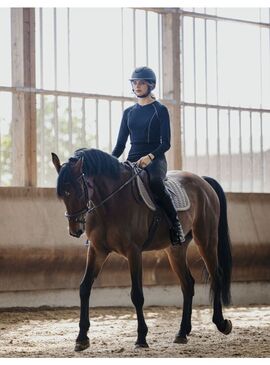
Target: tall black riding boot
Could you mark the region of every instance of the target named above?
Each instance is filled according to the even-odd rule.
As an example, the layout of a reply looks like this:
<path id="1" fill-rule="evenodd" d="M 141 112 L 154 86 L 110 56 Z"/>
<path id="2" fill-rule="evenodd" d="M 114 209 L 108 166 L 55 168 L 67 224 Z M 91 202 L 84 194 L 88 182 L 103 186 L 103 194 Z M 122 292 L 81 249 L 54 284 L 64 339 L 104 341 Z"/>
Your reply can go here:
<path id="1" fill-rule="evenodd" d="M 172 226 L 170 229 L 170 236 L 172 244 L 173 245 L 178 245 L 184 242 L 185 242 L 185 236 L 181 225 L 178 217 L 177 212 L 173 204 L 170 196 L 168 192 L 167 191 L 161 196 L 159 196 L 158 200 L 159 204 L 165 211 L 172 224 Z"/>

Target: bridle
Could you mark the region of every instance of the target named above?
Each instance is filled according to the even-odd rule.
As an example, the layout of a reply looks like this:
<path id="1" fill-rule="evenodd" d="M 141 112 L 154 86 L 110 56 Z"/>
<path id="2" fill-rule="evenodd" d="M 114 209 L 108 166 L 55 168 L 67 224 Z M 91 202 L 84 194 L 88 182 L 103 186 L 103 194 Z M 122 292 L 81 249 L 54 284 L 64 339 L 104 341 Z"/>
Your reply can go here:
<path id="1" fill-rule="evenodd" d="M 75 180 L 78 181 L 82 178 L 84 194 L 84 199 L 87 203 L 86 202 L 86 207 L 75 213 L 68 213 L 66 210 L 65 215 L 69 221 L 72 221 L 76 223 L 80 223 L 84 224 L 86 223 L 85 219 L 85 215 L 88 211 L 90 207 L 90 201 L 88 192 L 88 188 L 87 186 L 88 184 L 85 178 L 85 176 L 83 173 Z"/>
<path id="2" fill-rule="evenodd" d="M 89 183 L 87 182 L 84 174 L 82 173 L 76 180 L 82 179 L 83 183 L 84 195 L 84 199 L 86 203 L 86 207 L 79 211 L 75 213 L 71 213 L 65 212 L 65 216 L 67 217 L 69 221 L 72 221 L 76 223 L 81 223 L 85 224 L 86 222 L 85 217 L 86 213 L 91 213 L 95 210 L 100 207 L 107 201 L 110 199 L 120 191 L 138 176 L 143 170 L 144 169 L 138 168 L 137 164 L 135 164 L 132 168 L 132 172 L 135 171 L 135 173 L 125 182 L 117 189 L 110 194 L 97 205 L 93 205 L 95 204 L 89 199 L 88 188 Z"/>

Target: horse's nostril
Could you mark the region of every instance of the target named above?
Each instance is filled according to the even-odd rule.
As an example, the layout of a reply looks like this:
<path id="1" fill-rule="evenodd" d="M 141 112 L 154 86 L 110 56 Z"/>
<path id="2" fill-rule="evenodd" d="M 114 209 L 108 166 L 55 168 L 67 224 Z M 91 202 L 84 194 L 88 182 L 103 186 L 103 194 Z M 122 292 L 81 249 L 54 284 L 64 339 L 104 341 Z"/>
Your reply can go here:
<path id="1" fill-rule="evenodd" d="M 81 230 L 79 230 L 76 232 L 75 233 L 70 231 L 70 235 L 74 237 L 79 238 L 83 233 L 83 231 Z"/>
<path id="2" fill-rule="evenodd" d="M 81 231 L 76 232 L 75 233 L 73 232 L 69 232 L 69 234 L 73 237 L 79 238 L 81 235 Z"/>

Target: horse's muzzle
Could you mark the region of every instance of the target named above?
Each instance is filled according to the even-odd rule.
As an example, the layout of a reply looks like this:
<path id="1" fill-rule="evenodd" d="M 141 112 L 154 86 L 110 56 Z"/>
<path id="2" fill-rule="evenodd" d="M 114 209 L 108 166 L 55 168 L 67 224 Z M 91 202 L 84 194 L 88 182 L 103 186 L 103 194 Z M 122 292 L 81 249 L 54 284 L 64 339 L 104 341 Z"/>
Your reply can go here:
<path id="1" fill-rule="evenodd" d="M 84 231 L 80 229 L 81 230 L 79 230 L 75 232 L 70 232 L 72 231 L 69 232 L 71 236 L 78 238 L 84 233 Z"/>

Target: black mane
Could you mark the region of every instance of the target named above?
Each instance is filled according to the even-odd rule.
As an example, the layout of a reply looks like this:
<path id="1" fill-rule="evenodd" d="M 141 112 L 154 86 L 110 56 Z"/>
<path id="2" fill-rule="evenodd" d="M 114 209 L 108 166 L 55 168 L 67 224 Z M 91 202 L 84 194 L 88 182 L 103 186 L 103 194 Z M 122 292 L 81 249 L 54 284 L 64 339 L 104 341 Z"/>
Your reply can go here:
<path id="1" fill-rule="evenodd" d="M 63 164 L 58 177 L 57 184 L 57 196 L 62 197 L 64 193 L 64 183 L 70 183 L 75 185 L 75 181 L 72 172 L 72 166 L 81 158 L 83 158 L 83 173 L 87 176 L 97 176 L 101 175 L 105 176 L 109 178 L 115 179 L 119 178 L 120 172 L 120 164 L 117 158 L 107 153 L 97 149 L 80 149 L 75 151 L 74 156 L 70 157 L 67 163 Z"/>

